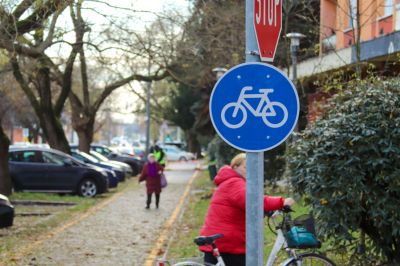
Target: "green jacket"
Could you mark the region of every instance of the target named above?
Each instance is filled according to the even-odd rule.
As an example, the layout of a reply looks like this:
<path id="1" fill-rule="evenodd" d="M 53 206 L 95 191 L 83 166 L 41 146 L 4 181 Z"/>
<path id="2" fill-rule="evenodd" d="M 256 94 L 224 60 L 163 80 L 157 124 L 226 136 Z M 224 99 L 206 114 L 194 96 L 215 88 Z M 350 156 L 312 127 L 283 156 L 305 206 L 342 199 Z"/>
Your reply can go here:
<path id="1" fill-rule="evenodd" d="M 163 151 L 154 151 L 154 155 L 156 159 L 159 163 L 159 164 L 164 165 L 165 165 L 165 155 Z"/>

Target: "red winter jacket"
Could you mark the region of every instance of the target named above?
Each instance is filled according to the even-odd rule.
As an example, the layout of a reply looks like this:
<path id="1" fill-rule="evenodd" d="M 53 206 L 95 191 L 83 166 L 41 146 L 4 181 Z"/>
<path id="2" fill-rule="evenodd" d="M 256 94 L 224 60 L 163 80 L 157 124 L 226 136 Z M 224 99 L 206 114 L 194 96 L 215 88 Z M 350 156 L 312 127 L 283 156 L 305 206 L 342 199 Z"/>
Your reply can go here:
<path id="1" fill-rule="evenodd" d="M 246 183 L 245 179 L 229 166 L 225 166 L 220 169 L 214 181 L 217 186 L 217 188 L 213 195 L 206 217 L 205 222 L 199 234 L 205 236 L 221 233 L 225 236 L 216 240 L 216 244 L 220 252 L 234 254 L 246 254 L 245 233 L 246 226 L 245 221 L 246 191 Z M 264 196 L 264 211 L 282 209 L 284 200 L 282 197 L 276 197 Z M 204 252 L 212 252 L 212 246 L 203 246 L 199 249 Z"/>

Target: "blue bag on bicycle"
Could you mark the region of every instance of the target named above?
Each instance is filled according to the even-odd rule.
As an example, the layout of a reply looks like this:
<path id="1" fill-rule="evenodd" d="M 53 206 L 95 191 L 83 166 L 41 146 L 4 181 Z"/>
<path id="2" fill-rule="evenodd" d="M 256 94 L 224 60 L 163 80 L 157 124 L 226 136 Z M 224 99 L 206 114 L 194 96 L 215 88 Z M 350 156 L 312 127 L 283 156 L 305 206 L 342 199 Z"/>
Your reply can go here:
<path id="1" fill-rule="evenodd" d="M 321 243 L 316 237 L 313 233 L 309 232 L 306 228 L 295 226 L 294 226 L 286 233 L 285 237 L 289 248 L 297 248 L 301 249 L 306 248 L 319 248 L 321 245 Z"/>

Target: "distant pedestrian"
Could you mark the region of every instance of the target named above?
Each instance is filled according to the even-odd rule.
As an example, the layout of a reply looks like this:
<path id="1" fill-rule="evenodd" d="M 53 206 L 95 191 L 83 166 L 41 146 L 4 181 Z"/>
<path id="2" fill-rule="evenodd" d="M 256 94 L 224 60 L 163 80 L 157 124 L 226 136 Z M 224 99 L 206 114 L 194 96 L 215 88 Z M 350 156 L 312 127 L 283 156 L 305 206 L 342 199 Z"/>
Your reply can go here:
<path id="1" fill-rule="evenodd" d="M 150 153 L 153 153 L 158 163 L 164 168 L 165 168 L 166 162 L 166 158 L 165 153 L 161 147 L 157 145 L 155 145 L 150 148 Z"/>
<path id="2" fill-rule="evenodd" d="M 150 153 L 148 156 L 148 160 L 144 166 L 139 179 L 139 183 L 143 181 L 147 182 L 146 183 L 147 197 L 146 205 L 146 209 L 149 209 L 152 199 L 152 194 L 155 193 L 156 204 L 156 208 L 160 208 L 159 207 L 161 188 L 161 175 L 163 172 L 163 167 L 157 162 L 154 154 Z"/>

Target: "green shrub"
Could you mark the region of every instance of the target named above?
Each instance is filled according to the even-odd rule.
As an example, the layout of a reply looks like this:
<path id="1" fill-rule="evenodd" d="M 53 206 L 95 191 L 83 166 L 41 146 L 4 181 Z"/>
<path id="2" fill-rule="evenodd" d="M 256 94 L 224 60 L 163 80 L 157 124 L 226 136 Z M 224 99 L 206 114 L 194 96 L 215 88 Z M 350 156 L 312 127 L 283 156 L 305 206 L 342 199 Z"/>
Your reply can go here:
<path id="1" fill-rule="evenodd" d="M 400 98 L 400 79 L 387 80 L 389 81 L 359 82 L 350 83 L 345 92 L 334 97 L 330 106 L 330 110 L 320 119 L 300 134 L 299 140 L 292 144 L 287 155 L 292 178 L 292 183 L 296 192 L 307 196 L 309 202 L 312 206 L 320 226 L 320 230 L 325 236 L 335 238 L 335 244 L 354 243 L 360 232 L 364 232 L 370 242 L 368 252 L 373 254 L 378 260 L 385 261 L 391 265 L 400 265 Z"/>
<path id="2" fill-rule="evenodd" d="M 285 142 L 272 150 L 268 151 L 264 153 L 264 179 L 268 180 L 268 184 L 275 185 L 278 180 L 280 180 L 285 169 L 285 161 L 284 157 L 285 147 Z M 207 152 L 209 156 L 212 160 L 216 159 L 218 169 L 225 164 L 229 164 L 232 158 L 238 153 L 242 152 L 232 147 L 225 142 L 217 135 L 213 139 L 208 146 L 208 150 Z"/>

